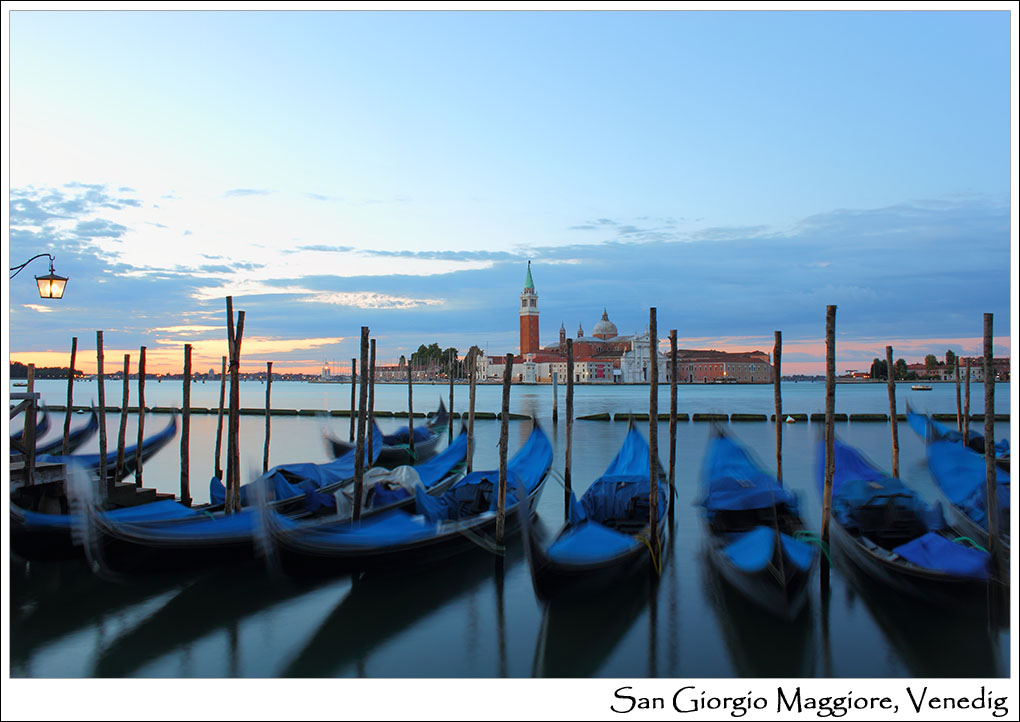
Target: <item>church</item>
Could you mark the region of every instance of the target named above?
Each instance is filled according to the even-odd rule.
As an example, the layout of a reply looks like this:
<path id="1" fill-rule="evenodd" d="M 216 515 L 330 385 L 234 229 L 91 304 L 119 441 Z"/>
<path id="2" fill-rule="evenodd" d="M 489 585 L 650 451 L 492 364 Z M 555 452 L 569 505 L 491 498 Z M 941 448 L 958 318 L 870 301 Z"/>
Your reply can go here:
<path id="1" fill-rule="evenodd" d="M 581 324 L 572 340 L 575 383 L 647 383 L 650 376 L 651 343 L 648 326 L 642 332 L 631 335 L 620 335 L 617 326 L 609 319 L 608 310 L 604 308 L 601 318 L 593 325 L 591 335 L 586 335 Z M 565 325 L 561 323 L 558 342 L 544 347 L 540 345 L 538 294 L 536 290 L 529 261 L 523 290 L 520 295 L 520 349 L 513 362 L 512 379 L 519 383 L 548 383 L 554 374 L 565 383 L 567 376 L 567 333 Z M 772 383 L 772 370 L 769 354 L 761 351 L 742 353 L 677 349 L 677 383 Z M 497 356 L 480 359 L 479 375 L 483 378 L 502 378 L 505 357 Z M 670 383 L 669 352 L 660 350 L 657 356 L 659 383 Z"/>

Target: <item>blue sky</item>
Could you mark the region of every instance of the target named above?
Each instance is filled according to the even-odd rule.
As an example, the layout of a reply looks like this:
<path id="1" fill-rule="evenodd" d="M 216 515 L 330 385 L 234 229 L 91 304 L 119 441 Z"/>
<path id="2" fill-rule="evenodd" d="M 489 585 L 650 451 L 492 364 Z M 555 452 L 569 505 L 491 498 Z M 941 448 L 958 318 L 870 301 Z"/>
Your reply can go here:
<path id="1" fill-rule="evenodd" d="M 465 349 L 474 342 L 498 354 L 518 348 L 517 304 L 528 258 L 533 261 L 544 342 L 556 340 L 560 323 L 589 330 L 605 307 L 623 334 L 641 330 L 656 305 L 661 336 L 674 327 L 686 346 L 771 349 L 774 329 L 784 331 L 784 369 L 822 372 L 825 304 L 838 304 L 838 368 L 864 368 L 890 344 L 911 362 L 931 352 L 979 353 L 983 312 L 996 314 L 996 354 L 1010 353 L 1010 17 L 1002 12 L 40 12 L 10 12 L 10 265 L 43 251 L 56 255 L 56 271 L 72 278 L 62 302 L 40 302 L 28 271 L 10 282 L 10 348 L 14 358 L 64 364 L 74 334 L 87 349 L 101 328 L 111 354 L 148 345 L 151 363 L 180 368 L 183 342 L 195 343 L 201 366 L 225 352 L 224 295 L 246 312 L 245 365 L 295 369 L 356 356 L 361 324 L 371 326 L 384 362 L 432 341 Z"/>

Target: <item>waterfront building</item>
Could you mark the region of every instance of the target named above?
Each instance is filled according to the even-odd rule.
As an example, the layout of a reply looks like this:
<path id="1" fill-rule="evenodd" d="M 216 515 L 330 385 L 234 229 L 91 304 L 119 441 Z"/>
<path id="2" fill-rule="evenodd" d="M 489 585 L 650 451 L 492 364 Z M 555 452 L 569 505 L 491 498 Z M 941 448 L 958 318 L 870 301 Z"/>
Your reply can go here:
<path id="1" fill-rule="evenodd" d="M 572 342 L 574 359 L 574 381 L 578 383 L 647 383 L 650 377 L 651 340 L 648 328 L 631 335 L 621 335 L 604 307 L 601 318 L 593 325 L 591 335 L 585 335 L 581 323 Z M 550 382 L 553 374 L 565 382 L 567 373 L 566 352 L 567 333 L 565 323 L 561 323 L 557 343 L 542 347 L 539 342 L 540 334 L 538 297 L 529 260 L 523 291 L 520 295 L 520 348 L 513 362 L 512 377 L 516 382 L 533 383 Z M 677 383 L 772 383 L 772 369 L 769 353 L 760 351 L 734 353 L 711 350 L 678 350 Z M 485 356 L 479 359 L 478 378 L 494 380 L 502 378 L 506 358 L 502 356 Z M 657 356 L 658 376 L 660 383 L 670 383 L 670 367 L 668 353 L 660 350 Z"/>

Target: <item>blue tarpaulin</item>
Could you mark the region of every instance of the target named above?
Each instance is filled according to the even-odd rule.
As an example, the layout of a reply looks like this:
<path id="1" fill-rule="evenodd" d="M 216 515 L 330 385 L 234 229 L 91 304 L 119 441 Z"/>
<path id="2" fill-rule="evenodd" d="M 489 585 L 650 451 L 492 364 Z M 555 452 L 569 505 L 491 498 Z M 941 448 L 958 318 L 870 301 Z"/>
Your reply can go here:
<path id="1" fill-rule="evenodd" d="M 703 464 L 700 504 L 708 511 L 764 509 L 780 504 L 797 505 L 796 497 L 779 485 L 775 477 L 762 470 L 750 456 L 743 446 L 728 436 L 719 434 L 712 439 Z"/>
<path id="2" fill-rule="evenodd" d="M 313 492 L 326 486 L 342 482 L 354 476 L 356 456 L 356 447 L 343 456 L 330 462 L 319 464 L 305 462 L 275 466 L 251 483 L 240 486 L 242 507 L 255 504 L 254 489 L 256 485 L 261 484 L 266 492 L 268 500 L 278 500 L 302 496 L 307 491 Z M 210 483 L 210 502 L 215 505 L 225 503 L 225 488 L 221 480 L 214 476 Z M 366 468 L 374 462 L 382 448 L 381 436 L 376 428 L 376 434 L 373 440 L 373 459 L 368 459 L 368 444 L 365 445 Z"/>
<path id="3" fill-rule="evenodd" d="M 578 503 L 572 493 L 570 498 L 568 527 L 547 550 L 549 558 L 562 563 L 595 563 L 627 552 L 643 542 L 634 537 L 617 531 L 609 526 L 615 520 L 647 523 L 649 519 L 650 465 L 650 450 L 645 438 L 631 425 L 620 449 L 603 474 L 590 485 Z M 663 518 L 667 505 L 666 485 L 659 483 L 658 488 L 659 519 Z"/>
<path id="4" fill-rule="evenodd" d="M 963 546 L 933 532 L 930 532 L 894 549 L 895 552 L 905 559 L 923 567 L 960 576 L 984 579 L 988 577 L 990 556 L 986 551 Z"/>

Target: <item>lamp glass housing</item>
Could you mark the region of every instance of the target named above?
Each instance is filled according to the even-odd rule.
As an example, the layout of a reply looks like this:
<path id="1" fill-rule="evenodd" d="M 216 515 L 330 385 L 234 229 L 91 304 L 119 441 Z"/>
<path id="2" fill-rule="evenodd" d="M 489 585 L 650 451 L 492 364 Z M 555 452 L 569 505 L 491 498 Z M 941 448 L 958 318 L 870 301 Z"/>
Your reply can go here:
<path id="1" fill-rule="evenodd" d="M 61 299 L 63 295 L 66 283 L 68 279 L 57 275 L 52 272 L 43 276 L 36 276 L 40 297 L 44 299 Z"/>

